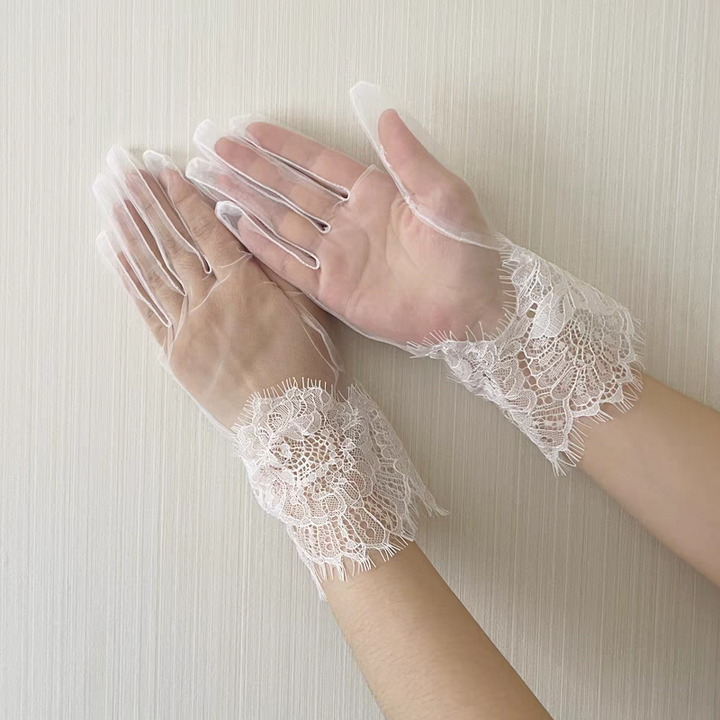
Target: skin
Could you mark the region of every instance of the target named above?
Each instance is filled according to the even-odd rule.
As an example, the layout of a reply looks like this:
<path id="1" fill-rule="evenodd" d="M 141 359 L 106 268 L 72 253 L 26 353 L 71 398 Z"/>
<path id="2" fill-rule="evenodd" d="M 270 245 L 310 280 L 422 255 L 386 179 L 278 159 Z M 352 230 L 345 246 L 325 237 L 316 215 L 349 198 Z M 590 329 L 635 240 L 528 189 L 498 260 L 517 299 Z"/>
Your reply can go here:
<path id="1" fill-rule="evenodd" d="M 229 166 L 239 168 L 251 182 L 231 182 L 225 173 L 215 179 L 215 188 L 246 211 L 238 225 L 239 234 L 265 264 L 351 326 L 370 336 L 400 345 L 421 341 L 439 327 L 463 337 L 468 327 L 479 333 L 478 317 L 487 331 L 494 329 L 502 313 L 505 286 L 499 276 L 500 257 L 497 251 L 448 238 L 419 220 L 404 201 L 391 177 L 377 169 L 371 170 L 351 158 L 267 123 L 254 123 L 247 128 L 251 140 L 318 175 L 328 174 L 335 185 L 352 189 L 346 201 L 316 184 L 309 189 L 307 178 L 287 167 L 282 168 L 247 142 L 226 137 L 216 142 L 215 151 Z M 409 188 L 433 211 L 450 214 L 488 244 L 495 245 L 469 187 L 438 165 L 433 175 L 419 174 L 422 179 Z M 267 236 L 280 239 L 320 259 L 319 271 L 299 262 L 278 243 L 271 242 Z M 257 184 L 270 188 L 304 211 L 305 215 L 256 191 Z M 331 230 L 323 233 L 308 217 L 320 217 Z M 195 180 L 195 166 L 189 167 L 188 176 Z M 403 157 L 414 149 L 401 147 Z M 448 192 L 436 192 L 436 188 L 447 186 Z"/>
<path id="2" fill-rule="evenodd" d="M 287 283 L 246 253 L 245 249 L 219 221 L 200 194 L 175 169 L 166 169 L 153 178 L 144 171 L 131 173 L 127 180 L 136 186 L 128 209 L 134 223 L 118 222 L 119 241 L 115 266 L 158 344 L 165 349 L 173 375 L 209 414 L 228 429 L 250 394 L 296 376 L 334 382 L 326 356 L 316 348 L 301 319 L 303 309 L 331 331 L 331 319 Z M 330 606 L 355 654 L 370 687 L 389 718 L 395 720 L 433 718 L 523 718 L 529 720 L 550 717 L 456 597 L 414 542 L 386 561 L 376 556 L 377 569 L 356 575 L 348 581 L 326 581 L 324 587 Z M 186 226 L 185 239 L 207 259 L 211 272 L 203 268 L 201 260 L 169 231 L 164 216 L 179 230 Z M 169 279 L 159 244 L 182 284 L 179 289 Z M 170 330 L 161 321 L 161 315 L 172 319 Z M 158 212 L 156 200 L 161 202 L 165 214 Z"/>
<path id="3" fill-rule="evenodd" d="M 614 416 L 613 421 L 591 425 L 588 430 L 580 466 L 585 471 L 656 537 L 674 552 L 702 573 L 715 584 L 720 586 L 720 436 L 720 413 L 682 395 L 646 375 L 643 390 L 637 403 L 625 414 L 609 409 Z"/>
<path id="4" fill-rule="evenodd" d="M 550 717 L 546 711 L 442 579 L 417 545 L 413 544 L 370 572 L 359 573 L 346 582 L 326 582 L 324 588 L 336 619 L 344 633 L 381 709 L 390 720 L 435 720 L 440 717 L 458 720 L 542 720 Z"/>
<path id="5" fill-rule="evenodd" d="M 141 185 L 119 228 L 125 240 L 116 258 L 127 286 L 157 341 L 166 349 L 174 376 L 222 424 L 228 428 L 248 395 L 290 377 L 305 376 L 332 382 L 330 365 L 302 324 L 303 309 L 329 328 L 329 319 L 294 288 L 294 284 L 362 332 L 396 344 L 420 341 L 440 326 L 457 334 L 477 321 L 486 333 L 495 330 L 502 315 L 503 289 L 495 250 L 452 240 L 418 220 L 391 179 L 323 146 L 263 122 L 247 127 L 248 140 L 329 181 L 324 188 L 302 180 L 235 138 L 219 141 L 216 152 L 254 181 L 285 194 L 308 215 L 323 219 L 331 229 L 323 233 L 308 217 L 253 190 L 252 184 L 219 182 L 220 188 L 246 210 L 237 227 L 244 247 L 218 222 L 203 198 L 173 169 L 144 182 L 178 228 L 185 224 L 191 241 L 209 261 L 211 273 L 163 228 L 156 204 Z M 381 707 L 389 718 L 547 718 L 547 713 L 457 599 L 414 543 L 374 569 L 343 582 L 329 580 L 324 587 L 333 611 Z M 645 376 L 643 393 L 632 409 L 609 422 L 584 426 L 585 446 L 581 466 L 660 540 L 720 585 L 720 443 L 720 415 Z M 389 161 L 418 206 L 444 217 L 459 219 L 480 240 L 489 238 L 484 220 L 468 187 L 436 163 L 409 133 L 395 112 L 380 117 L 380 137 Z M 319 260 L 319 270 L 301 264 L 281 247 L 283 238 Z M 168 281 L 155 237 L 167 251 L 184 293 Z M 352 190 L 345 202 L 327 188 L 338 186 Z M 131 225 L 137 227 L 150 253 L 143 252 Z M 172 321 L 169 333 L 153 306 Z"/>
<path id="6" fill-rule="evenodd" d="M 163 349 L 174 377 L 219 424 L 230 429 L 251 394 L 276 386 L 290 377 L 311 378 L 333 385 L 337 379 L 321 336 L 303 320 L 304 313 L 331 325 L 328 316 L 294 288 L 259 263 L 218 220 L 199 192 L 176 170 L 167 170 L 155 178 L 144 170 L 129 173 L 126 179 L 129 198 L 124 205 L 111 208 L 117 220 L 116 228 L 120 238 L 117 260 L 126 286 L 153 335 Z M 197 247 L 210 265 L 209 273 L 197 254 L 188 250 L 189 246 Z M 180 287 L 173 283 L 168 263 L 172 268 Z M 172 322 L 169 328 L 160 320 L 163 315 Z"/>
<path id="7" fill-rule="evenodd" d="M 497 330 L 504 300 L 495 250 L 456 241 L 420 220 L 410 207 L 408 200 L 437 219 L 463 227 L 477 242 L 489 244 L 487 227 L 474 196 L 466 184 L 439 164 L 414 137 L 394 110 L 385 110 L 378 119 L 378 133 L 386 162 L 407 192 L 403 193 L 387 174 L 381 183 L 356 160 L 280 127 L 259 121 L 245 128 L 244 139 L 226 138 L 216 144 L 217 154 L 248 177 L 260 179 L 272 188 L 272 157 L 246 153 L 247 141 L 307 171 L 350 189 L 348 202 L 326 206 L 323 218 L 334 229 L 322 236 L 295 212 L 275 201 L 275 214 L 267 213 L 268 220 L 302 248 L 306 242 L 319 259 L 319 269 L 305 268 L 247 220 L 240 227 L 246 244 L 253 254 L 361 333 L 392 343 L 421 342 L 439 330 L 463 337 L 463 329 L 478 324 L 489 334 Z M 603 408 L 615 418 L 608 423 L 588 423 L 583 426 L 585 449 L 580 466 L 654 535 L 719 586 L 720 575 L 720 415 L 645 376 L 641 398 L 628 413 L 620 414 L 611 406 Z M 279 191 L 303 201 L 291 183 L 287 171 Z M 241 205 L 256 195 L 249 183 L 235 201 Z M 405 299 L 401 308 L 393 301 L 398 294 Z M 405 308 L 421 308 L 415 315 Z"/>

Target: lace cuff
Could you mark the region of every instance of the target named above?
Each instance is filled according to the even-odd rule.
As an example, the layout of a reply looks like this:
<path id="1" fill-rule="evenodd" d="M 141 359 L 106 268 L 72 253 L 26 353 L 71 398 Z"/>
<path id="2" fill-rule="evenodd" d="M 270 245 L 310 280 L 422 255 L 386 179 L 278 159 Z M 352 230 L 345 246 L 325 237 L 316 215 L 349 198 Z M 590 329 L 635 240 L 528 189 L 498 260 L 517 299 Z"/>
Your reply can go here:
<path id="1" fill-rule="evenodd" d="M 578 418 L 591 418 L 597 421 L 611 419 L 602 406 L 609 403 L 623 410 L 628 409 L 641 391 L 641 350 L 643 343 L 637 322 L 624 306 L 549 262 L 499 236 L 508 246 L 503 252 L 503 267 L 514 290 L 515 300 L 502 329 L 494 339 L 459 341 L 452 337 L 440 337 L 409 349 L 414 355 L 445 359 L 453 377 L 473 393 L 494 402 L 514 424 L 536 444 L 552 464 L 556 473 L 564 473 L 564 466 L 575 466 L 583 453 L 582 435 L 577 424 Z"/>
<path id="2" fill-rule="evenodd" d="M 265 511 L 283 522 L 303 561 L 310 570 L 322 598 L 321 578 L 340 577 L 373 567 L 372 550 L 387 558 L 416 538 L 419 502 L 429 514 L 445 514 L 425 487 L 394 430 L 374 401 L 358 386 L 350 385 L 346 398 L 316 383 L 288 381 L 279 389 L 251 396 L 241 418 L 234 428 L 237 454 L 243 459 L 254 495 Z"/>

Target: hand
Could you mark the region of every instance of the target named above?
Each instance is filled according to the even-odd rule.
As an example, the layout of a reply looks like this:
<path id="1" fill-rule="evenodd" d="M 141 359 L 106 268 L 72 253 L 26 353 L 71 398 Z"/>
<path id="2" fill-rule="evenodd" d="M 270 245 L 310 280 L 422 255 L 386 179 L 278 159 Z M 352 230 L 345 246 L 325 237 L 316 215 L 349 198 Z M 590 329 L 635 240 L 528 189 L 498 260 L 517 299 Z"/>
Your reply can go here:
<path id="1" fill-rule="evenodd" d="M 258 259 L 344 321 L 366 335 L 400 345 L 422 341 L 438 332 L 464 338 L 467 330 L 492 332 L 502 319 L 505 297 L 498 243 L 491 234 L 470 188 L 436 161 L 417 140 L 394 110 L 387 110 L 379 117 L 378 132 L 386 162 L 399 182 L 386 173 L 280 127 L 264 122 L 251 122 L 233 136 L 221 137 L 208 121 L 198 128 L 195 141 L 214 162 L 195 159 L 188 165 L 187 176 L 216 199 L 229 199 L 244 210 L 237 229 L 247 247 Z M 433 226 L 426 218 L 447 218 L 462 235 Z"/>
<path id="2" fill-rule="evenodd" d="M 203 197 L 164 156 L 149 151 L 143 156 L 148 170 L 138 169 L 125 151 L 116 147 L 108 154 L 109 175 L 100 175 L 93 187 L 109 222 L 109 230 L 98 238 L 102 255 L 118 273 L 164 353 L 166 363 L 176 379 L 207 412 L 225 428 L 232 427 L 252 393 L 272 388 L 290 378 L 309 378 L 334 385 L 338 376 L 326 330 L 329 317 L 289 284 L 263 268 L 217 218 Z"/>
<path id="3" fill-rule="evenodd" d="M 231 428 L 237 455 L 243 460 L 254 495 L 266 513 L 282 521 L 322 594 L 320 580 L 372 567 L 375 552 L 385 559 L 416 538 L 418 506 L 442 513 L 423 484 L 394 431 L 374 401 L 342 373 L 327 330 L 328 318 L 308 297 L 260 265 L 224 225 L 199 193 L 164 156 L 149 152 L 143 156 L 147 170 L 137 168 L 126 152 L 118 148 L 108 153 L 109 176 L 101 175 L 93 186 L 111 227 L 98 239 L 102 255 L 119 274 L 163 351 L 170 372 L 201 406 L 226 431 Z M 237 208 L 230 210 L 233 230 L 237 233 Z"/>

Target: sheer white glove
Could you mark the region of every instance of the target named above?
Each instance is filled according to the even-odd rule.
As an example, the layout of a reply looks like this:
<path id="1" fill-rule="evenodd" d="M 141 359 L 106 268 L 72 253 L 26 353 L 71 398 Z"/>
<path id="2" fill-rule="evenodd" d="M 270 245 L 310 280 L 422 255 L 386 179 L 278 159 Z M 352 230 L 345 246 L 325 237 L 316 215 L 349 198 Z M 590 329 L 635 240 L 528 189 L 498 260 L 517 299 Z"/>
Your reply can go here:
<path id="1" fill-rule="evenodd" d="M 488 228 L 471 189 L 432 157 L 395 110 L 389 110 L 377 87 L 361 82 L 351 92 L 356 113 L 388 173 L 363 164 L 295 133 L 251 117 L 233 121 L 231 134 L 224 136 L 208 120 L 197 129 L 194 140 L 206 158 L 190 161 L 187 176 L 213 198 L 221 200 L 227 223 L 235 221 L 247 247 L 259 259 L 339 318 L 367 336 L 404 347 L 414 354 L 446 359 L 454 378 L 476 394 L 493 401 L 536 444 L 557 469 L 576 462 L 581 451 L 578 418 L 607 419 L 606 403 L 625 409 L 640 389 L 639 332 L 629 312 L 615 301 Z"/>
<path id="2" fill-rule="evenodd" d="M 216 216 L 201 194 L 187 181 L 167 157 L 149 151 L 144 154 L 145 169 L 138 167 L 124 150 L 114 147 L 107 156 L 108 173 L 99 176 L 93 186 L 108 225 L 97 241 L 101 255 L 121 279 L 161 347 L 161 360 L 170 373 L 223 432 L 234 437 L 237 453 L 244 460 L 254 495 L 264 510 L 282 521 L 320 588 L 318 579 L 372 566 L 374 552 L 387 557 L 416 537 L 418 503 L 431 511 L 439 511 L 389 423 L 373 400 L 345 377 L 328 332 L 329 317 L 298 290 L 259 264 Z"/>

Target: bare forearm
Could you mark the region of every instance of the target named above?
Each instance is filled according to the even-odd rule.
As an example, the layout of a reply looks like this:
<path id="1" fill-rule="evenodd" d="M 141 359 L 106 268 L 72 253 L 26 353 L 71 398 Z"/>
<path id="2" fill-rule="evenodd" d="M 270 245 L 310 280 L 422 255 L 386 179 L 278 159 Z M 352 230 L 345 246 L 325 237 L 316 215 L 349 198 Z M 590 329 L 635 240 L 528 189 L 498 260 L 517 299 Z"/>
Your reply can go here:
<path id="1" fill-rule="evenodd" d="M 545 710 L 446 584 L 416 544 L 411 545 L 370 572 L 360 573 L 347 582 L 332 581 L 325 584 L 325 590 L 336 618 L 348 641 L 371 689 L 389 720 L 418 720 L 444 718 L 462 719 L 521 718 L 529 720 L 549 717 Z"/>
<path id="2" fill-rule="evenodd" d="M 589 426 L 581 466 L 588 473 L 629 512 L 647 527 L 657 538 L 716 584 L 720 586 L 720 414 L 672 390 L 646 375 L 643 390 L 636 405 L 626 413 L 615 414 L 613 421 Z"/>

